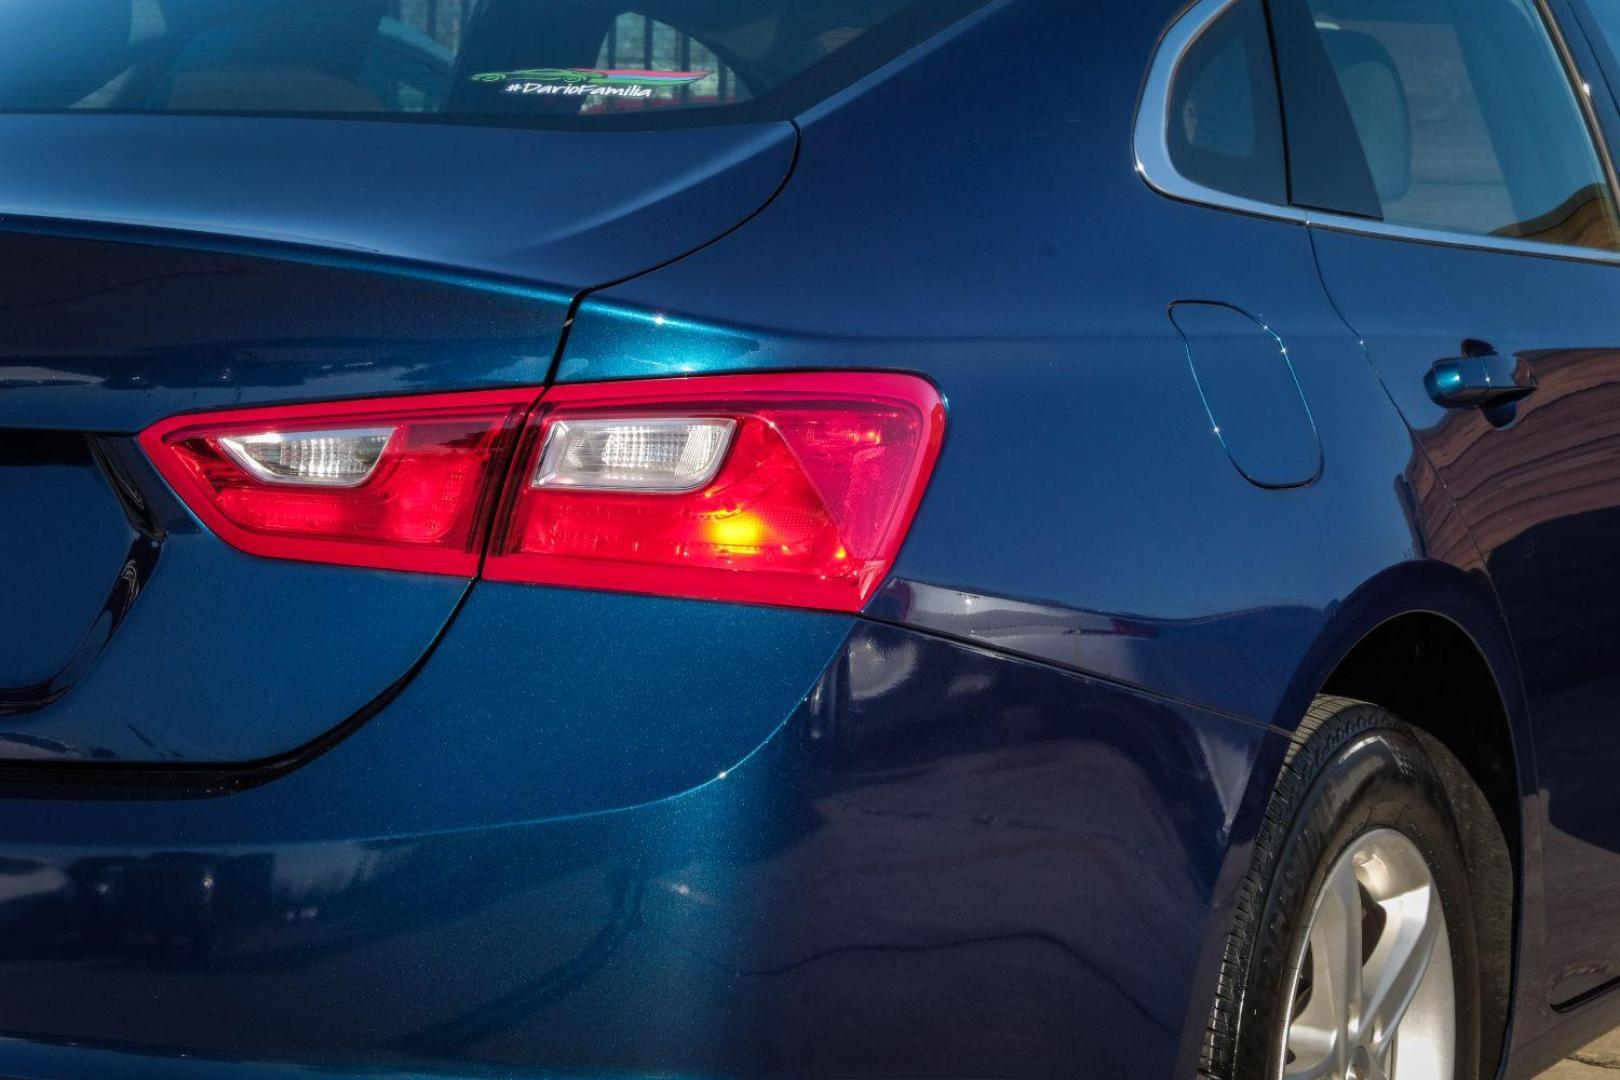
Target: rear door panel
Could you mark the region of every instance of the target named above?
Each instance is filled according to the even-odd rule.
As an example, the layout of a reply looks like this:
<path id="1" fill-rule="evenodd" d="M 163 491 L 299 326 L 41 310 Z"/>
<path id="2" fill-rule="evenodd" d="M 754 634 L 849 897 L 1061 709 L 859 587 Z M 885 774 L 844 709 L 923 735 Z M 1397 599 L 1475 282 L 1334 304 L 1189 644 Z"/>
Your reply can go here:
<path id="1" fill-rule="evenodd" d="M 1273 9 L 1292 16 L 1348 107 L 1337 143 L 1353 149 L 1376 220 L 1351 222 L 1343 202 L 1311 202 L 1342 216 L 1319 218 L 1313 236 L 1323 280 L 1420 442 L 1480 549 L 1518 650 L 1534 743 L 1516 748 L 1544 792 L 1545 944 L 1531 937 L 1527 954 L 1545 965 L 1525 983 L 1533 999 L 1563 1005 L 1620 978 L 1620 923 L 1613 911 L 1620 886 L 1620 801 L 1611 777 L 1620 755 L 1620 584 L 1613 553 L 1620 528 L 1620 323 L 1614 300 L 1620 287 L 1620 225 L 1612 174 L 1601 162 L 1584 85 L 1539 5 L 1519 0 L 1401 9 L 1362 0 L 1294 0 Z M 1458 392 L 1453 376 L 1471 365 L 1490 368 L 1486 399 Z M 1293 113 L 1324 131 L 1335 125 L 1326 109 Z M 1284 72 L 1284 96 L 1301 105 L 1300 76 Z M 1309 49 L 1291 53 L 1302 68 Z M 1529 822 L 1531 851 L 1539 823 Z"/>
<path id="2" fill-rule="evenodd" d="M 1620 886 L 1620 800 L 1611 775 L 1620 755 L 1620 578 L 1614 553 L 1620 518 L 1620 329 L 1612 298 L 1620 288 L 1620 268 L 1320 232 L 1316 240 L 1326 282 L 1418 436 L 1481 548 L 1517 644 L 1537 740 L 1532 752 L 1547 799 L 1546 866 L 1548 983 L 1543 992 L 1554 1001 L 1566 1000 L 1620 976 L 1620 926 L 1612 912 Z M 1532 372 L 1539 384 L 1508 426 L 1498 426 L 1478 410 L 1442 409 L 1426 393 L 1423 379 L 1433 362 L 1458 354 L 1466 337 L 1485 341 Z"/>

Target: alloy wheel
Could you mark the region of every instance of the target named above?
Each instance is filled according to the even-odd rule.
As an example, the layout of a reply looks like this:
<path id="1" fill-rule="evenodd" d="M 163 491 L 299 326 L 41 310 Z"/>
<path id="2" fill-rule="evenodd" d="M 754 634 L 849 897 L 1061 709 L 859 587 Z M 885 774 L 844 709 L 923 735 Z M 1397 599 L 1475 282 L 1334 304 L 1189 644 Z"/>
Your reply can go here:
<path id="1" fill-rule="evenodd" d="M 1454 974 L 1445 916 L 1433 874 L 1419 849 L 1403 833 L 1381 828 L 1359 836 L 1333 864 L 1316 899 L 1308 931 L 1291 966 L 1291 1013 L 1280 1037 L 1283 1080 L 1434 1080 L 1455 1075 L 1456 1013 Z"/>

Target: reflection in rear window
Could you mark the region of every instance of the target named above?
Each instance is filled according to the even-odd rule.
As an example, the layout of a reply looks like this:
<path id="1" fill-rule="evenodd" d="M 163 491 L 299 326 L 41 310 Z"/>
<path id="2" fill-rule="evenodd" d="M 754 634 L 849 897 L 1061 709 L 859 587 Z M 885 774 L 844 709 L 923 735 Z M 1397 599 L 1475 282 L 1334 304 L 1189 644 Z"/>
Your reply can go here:
<path id="1" fill-rule="evenodd" d="M 5 0 L 0 5 L 0 111 L 85 111 L 367 116 L 569 126 L 657 126 L 789 117 L 905 51 L 987 0 Z"/>

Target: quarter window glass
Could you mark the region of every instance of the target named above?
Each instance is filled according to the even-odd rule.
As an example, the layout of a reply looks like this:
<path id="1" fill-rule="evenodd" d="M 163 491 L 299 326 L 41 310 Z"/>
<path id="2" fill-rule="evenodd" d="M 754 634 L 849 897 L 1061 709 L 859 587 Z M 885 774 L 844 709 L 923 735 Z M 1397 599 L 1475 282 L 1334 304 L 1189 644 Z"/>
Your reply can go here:
<path id="1" fill-rule="evenodd" d="M 1383 218 L 1388 222 L 1448 231 L 1607 249 L 1620 248 L 1615 205 L 1583 112 L 1553 42 L 1531 0 L 1305 0 L 1346 103 L 1369 167 Z"/>
<path id="2" fill-rule="evenodd" d="M 1264 202 L 1284 204 L 1287 197 L 1279 111 L 1268 36 L 1260 0 L 1240 0 L 1193 44 L 1178 67 L 1170 97 L 1168 143 L 1172 164 L 1182 176 L 1211 189 Z"/>

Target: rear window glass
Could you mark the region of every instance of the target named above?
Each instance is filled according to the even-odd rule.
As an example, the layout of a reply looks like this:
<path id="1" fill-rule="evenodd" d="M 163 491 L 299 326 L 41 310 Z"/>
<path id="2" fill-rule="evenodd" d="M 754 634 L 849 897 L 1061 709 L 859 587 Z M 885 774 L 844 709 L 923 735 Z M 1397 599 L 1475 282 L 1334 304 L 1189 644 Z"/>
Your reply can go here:
<path id="1" fill-rule="evenodd" d="M 665 126 L 750 121 L 790 117 L 926 39 L 987 0 L 7 0 L 0 4 L 0 112 L 155 112 L 302 115 L 570 126 Z"/>
<path id="2" fill-rule="evenodd" d="M 1239 0 L 1205 31 L 1183 57 L 1171 91 L 1168 144 L 1173 165 L 1185 177 L 1209 188 L 1263 202 L 1282 204 L 1287 201 L 1282 125 L 1264 8 L 1259 0 Z"/>

